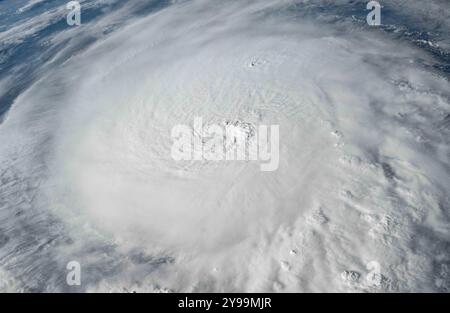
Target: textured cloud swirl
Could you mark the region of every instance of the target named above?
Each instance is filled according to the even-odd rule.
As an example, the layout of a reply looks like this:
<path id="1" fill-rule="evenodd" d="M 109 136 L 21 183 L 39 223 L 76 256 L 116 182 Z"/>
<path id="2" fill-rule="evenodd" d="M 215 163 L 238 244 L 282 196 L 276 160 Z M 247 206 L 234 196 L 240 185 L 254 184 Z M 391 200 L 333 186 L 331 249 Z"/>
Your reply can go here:
<path id="1" fill-rule="evenodd" d="M 382 27 L 371 27 L 366 24 L 366 1 L 274 0 L 112 1 L 82 1 L 82 26 L 67 26 L 65 1 L 9 1 L 0 3 L 0 69 L 0 290 L 5 291 L 306 291 L 450 291 L 450 4 L 446 1 L 383 1 Z M 178 124 L 191 125 L 199 115 L 207 123 L 235 122 L 250 125 L 280 125 L 280 157 L 278 171 L 261 172 L 257 163 L 245 162 L 175 161 L 171 156 L 171 129 Z M 82 285 L 75 287 L 66 285 L 66 263 L 75 260 L 82 265 Z M 378 266 L 376 277 L 371 277 L 374 264 Z"/>

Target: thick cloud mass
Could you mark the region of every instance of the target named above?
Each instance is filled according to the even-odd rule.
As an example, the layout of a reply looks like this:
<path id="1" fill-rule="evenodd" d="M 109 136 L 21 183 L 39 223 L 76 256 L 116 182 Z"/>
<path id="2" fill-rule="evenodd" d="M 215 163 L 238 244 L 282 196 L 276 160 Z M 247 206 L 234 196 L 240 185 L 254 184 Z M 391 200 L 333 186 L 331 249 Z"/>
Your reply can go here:
<path id="1" fill-rule="evenodd" d="M 0 114 L 4 112 L 0 130 L 0 290 L 9 291 L 341 291 L 450 291 L 449 159 L 450 155 L 449 21 L 442 12 L 450 12 L 446 1 L 386 1 L 382 27 L 372 28 L 365 24 L 365 1 L 287 1 L 283 0 L 233 1 L 110 1 L 82 1 L 82 26 L 71 28 L 65 24 L 65 2 L 21 1 L 14 10 L 0 6 L 9 22 L 1 34 Z M 211 124 L 229 121 L 280 126 L 280 169 L 263 173 L 255 162 L 174 161 L 171 156 L 171 128 L 179 124 L 192 125 L 196 116 Z M 82 265 L 82 286 L 72 287 L 66 285 L 66 264 L 74 259 Z M 443 17 L 429 18 L 429 12 L 441 12 Z M 374 279 L 373 264 L 380 265 Z"/>

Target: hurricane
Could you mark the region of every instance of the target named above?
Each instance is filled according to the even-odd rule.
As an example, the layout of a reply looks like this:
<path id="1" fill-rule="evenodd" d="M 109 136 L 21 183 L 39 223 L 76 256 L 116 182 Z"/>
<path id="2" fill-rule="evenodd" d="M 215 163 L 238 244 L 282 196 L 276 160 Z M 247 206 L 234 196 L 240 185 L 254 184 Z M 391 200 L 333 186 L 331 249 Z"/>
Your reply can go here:
<path id="1" fill-rule="evenodd" d="M 381 25 L 369 25 L 367 0 L 78 0 L 80 23 L 70 26 L 68 0 L 9 0 L 0 2 L 0 291 L 11 292 L 450 292 L 450 3 L 445 0 L 412 1 L 381 0 Z M 277 151 L 277 163 L 268 171 L 261 170 L 266 161 L 242 159 L 173 158 L 174 128 L 180 125 L 192 130 L 192 142 L 206 144 L 205 129 L 208 125 L 232 126 L 252 142 L 277 133 L 266 151 Z M 67 283 L 70 261 L 80 265 L 81 283 L 73 286 Z M 203 128 L 196 132 L 196 122 L 201 118 Z"/>

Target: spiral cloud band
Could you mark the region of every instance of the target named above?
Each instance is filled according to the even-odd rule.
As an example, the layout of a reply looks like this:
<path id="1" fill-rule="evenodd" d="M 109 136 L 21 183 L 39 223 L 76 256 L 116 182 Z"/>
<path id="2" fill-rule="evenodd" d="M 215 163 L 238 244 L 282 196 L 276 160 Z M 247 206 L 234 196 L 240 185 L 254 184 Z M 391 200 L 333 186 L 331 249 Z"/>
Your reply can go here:
<path id="1" fill-rule="evenodd" d="M 380 27 L 367 25 L 366 1 L 287 0 L 89 1 L 81 1 L 81 25 L 66 25 L 66 1 L 20 1 L 0 5 L 2 24 L 0 39 L 0 290 L 10 291 L 287 291 L 450 291 L 450 72 L 449 3 L 445 1 L 384 1 Z M 206 141 L 192 126 L 199 117 L 205 125 L 231 126 L 252 143 L 262 136 L 276 154 L 257 162 L 242 158 L 232 162 L 203 158 L 173 158 L 173 128 L 186 124 L 204 152 Z M 66 265 L 74 260 L 81 265 L 81 284 L 70 287 L 66 282 Z M 270 139 L 274 129 L 265 134 L 258 129 L 262 125 L 278 125 L 277 146 Z M 268 160 L 277 161 L 272 171 L 260 170 Z"/>

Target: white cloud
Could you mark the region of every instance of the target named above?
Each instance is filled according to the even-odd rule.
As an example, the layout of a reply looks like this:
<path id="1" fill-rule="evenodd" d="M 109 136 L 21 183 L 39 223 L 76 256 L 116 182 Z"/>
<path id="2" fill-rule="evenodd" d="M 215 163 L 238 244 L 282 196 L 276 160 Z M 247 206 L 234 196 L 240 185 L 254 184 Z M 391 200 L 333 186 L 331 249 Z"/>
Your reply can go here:
<path id="1" fill-rule="evenodd" d="M 416 61 L 433 62 L 427 54 L 405 43 L 401 44 L 379 33 L 353 29 L 343 32 L 312 18 L 294 19 L 278 13 L 293 2 L 268 1 L 189 1 L 178 3 L 156 13 L 129 20 L 126 26 L 99 41 L 58 68 L 51 69 L 16 101 L 5 122 L 0 127 L 0 169 L 10 166 L 10 156 L 19 153 L 14 165 L 20 169 L 23 181 L 32 181 L 30 170 L 42 180 L 38 189 L 42 210 L 52 207 L 51 212 L 62 220 L 76 244 L 60 247 L 58 259 L 77 252 L 80 262 L 101 267 L 103 258 L 87 250 L 88 234 L 95 233 L 99 242 L 114 243 L 117 255 L 128 256 L 137 251 L 156 257 L 169 256 L 175 261 L 150 270 L 138 264 L 120 259 L 121 267 L 107 277 L 93 278 L 87 290 L 158 287 L 179 291 L 319 291 L 372 290 L 370 286 L 342 280 L 342 273 L 346 271 L 366 277 L 368 262 L 380 263 L 383 290 L 434 290 L 438 288 L 430 278 L 436 270 L 433 266 L 437 250 L 442 249 L 440 265 L 450 261 L 446 248 L 448 235 L 448 168 L 449 141 L 444 133 L 431 126 L 441 120 L 449 110 L 448 81 L 418 65 Z M 174 162 L 170 154 L 170 131 L 174 125 L 191 123 L 195 115 L 212 122 L 228 120 L 280 125 L 280 166 L 277 172 L 262 173 L 257 166 L 245 163 Z M 98 20 L 87 32 L 95 33 L 107 24 L 106 20 Z M 130 14 L 131 4 L 111 15 Z M 53 37 L 55 43 L 69 35 L 68 30 Z M 15 40 L 25 33 L 10 36 Z M 143 285 L 133 285 L 137 278 Z"/>

